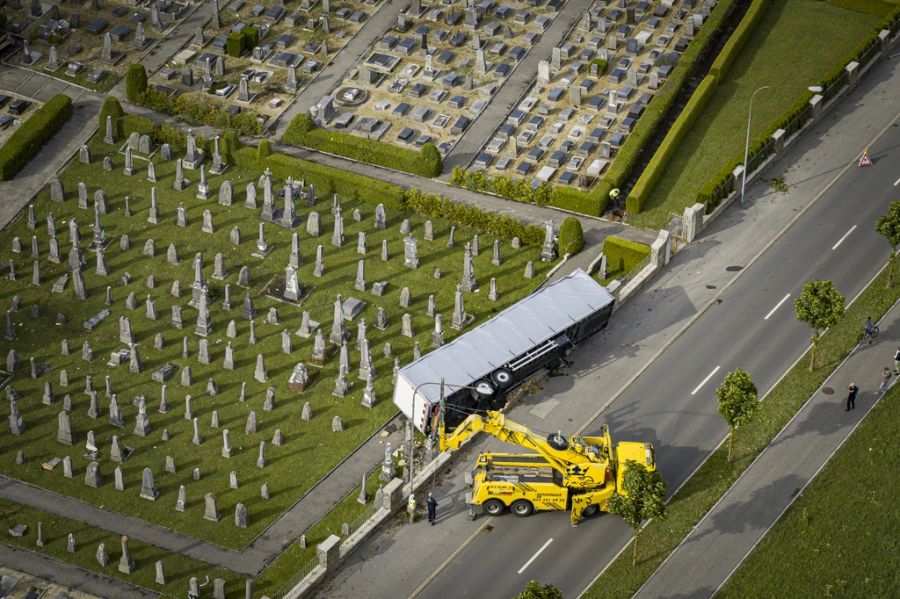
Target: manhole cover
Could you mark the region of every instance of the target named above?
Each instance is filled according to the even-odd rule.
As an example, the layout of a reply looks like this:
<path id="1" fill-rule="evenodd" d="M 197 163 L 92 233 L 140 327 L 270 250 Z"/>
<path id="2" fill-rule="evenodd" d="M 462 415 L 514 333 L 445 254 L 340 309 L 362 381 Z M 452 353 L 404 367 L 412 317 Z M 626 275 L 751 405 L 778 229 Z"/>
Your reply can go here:
<path id="1" fill-rule="evenodd" d="M 726 267 L 726 271 L 732 272 L 736 272 L 742 270 L 744 266 L 735 265 L 730 266 Z"/>
<path id="2" fill-rule="evenodd" d="M 826 395 L 830 395 L 834 394 L 834 389 L 826 386 L 822 388 L 822 393 Z"/>

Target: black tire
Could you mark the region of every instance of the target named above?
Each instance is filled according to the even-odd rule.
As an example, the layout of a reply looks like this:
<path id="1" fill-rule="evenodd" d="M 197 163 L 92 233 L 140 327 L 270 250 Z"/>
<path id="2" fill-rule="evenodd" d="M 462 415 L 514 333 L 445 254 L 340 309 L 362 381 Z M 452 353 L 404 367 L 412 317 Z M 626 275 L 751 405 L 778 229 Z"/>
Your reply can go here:
<path id="1" fill-rule="evenodd" d="M 531 515 L 534 510 L 532 503 L 524 499 L 518 499 L 511 504 L 510 508 L 513 514 L 514 514 L 518 517 L 526 517 Z"/>
<path id="2" fill-rule="evenodd" d="M 483 511 L 490 516 L 497 516 L 503 513 L 506 508 L 505 504 L 501 500 L 492 498 L 488 500 L 482 504 Z"/>
<path id="3" fill-rule="evenodd" d="M 479 379 L 471 385 L 475 388 L 472 392 L 474 399 L 481 401 L 491 398 L 496 394 L 496 387 L 493 382 L 487 379 Z"/>
<path id="4" fill-rule="evenodd" d="M 514 381 L 512 372 L 508 369 L 504 368 L 499 368 L 492 373 L 491 376 L 492 381 L 496 384 L 497 388 L 502 389 L 508 388 Z"/>
<path id="5" fill-rule="evenodd" d="M 595 515 L 599 512 L 599 506 L 596 504 L 591 504 L 584 509 L 582 513 L 582 518 L 587 518 L 591 517 Z"/>

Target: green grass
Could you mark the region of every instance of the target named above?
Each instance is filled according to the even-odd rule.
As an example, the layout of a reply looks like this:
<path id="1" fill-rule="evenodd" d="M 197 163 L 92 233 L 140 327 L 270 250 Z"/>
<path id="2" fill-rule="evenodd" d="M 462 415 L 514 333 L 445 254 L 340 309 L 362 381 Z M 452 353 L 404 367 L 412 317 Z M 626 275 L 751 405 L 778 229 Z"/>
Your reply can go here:
<path id="1" fill-rule="evenodd" d="M 704 110 L 704 116 L 697 121 L 683 141 L 640 213 L 631 216 L 629 224 L 652 228 L 663 228 L 672 213 L 681 213 L 685 207 L 695 203 L 698 193 L 707 180 L 743 152 L 749 99 L 756 89 L 769 84 L 770 89 L 759 93 L 754 101 L 751 139 L 759 134 L 796 102 L 807 86 L 816 84 L 853 50 L 878 21 L 876 16 L 848 10 L 816 0 L 774 0 L 761 22 Z"/>
<path id="2" fill-rule="evenodd" d="M 734 574 L 718 596 L 725 598 L 790 596 L 795 597 L 890 597 L 897 593 L 897 571 L 900 566 L 898 543 L 900 536 L 900 512 L 896 507 L 896 476 L 900 468 L 900 454 L 896 450 L 896 440 L 900 434 L 900 387 L 895 385 L 867 417 Z"/>
<path id="3" fill-rule="evenodd" d="M 276 250 L 263 262 L 249 256 L 258 230 L 256 214 L 243 207 L 244 186 L 260 174 L 232 167 L 223 177 L 209 176 L 213 191 L 225 177 L 235 184 L 234 206 L 226 207 L 194 199 L 198 172 L 186 173 L 194 182 L 184 194 L 170 189 L 175 164 L 156 162 L 161 225 L 154 227 L 146 222 L 150 185 L 138 160 L 139 173 L 128 179 L 120 174 L 125 157 L 114 152 L 112 173 L 102 171 L 102 156 L 112 151 L 97 136 L 90 141 L 95 163 L 85 166 L 73 160 L 62 175 L 67 197 L 65 204 L 51 203 L 46 189 L 35 199 L 40 249 L 46 258 L 48 240 L 44 220 L 50 210 L 56 215 L 61 254 L 68 248 L 67 220 L 75 215 L 80 222 L 83 248 L 89 239 L 94 212 L 77 209 L 77 181 L 87 182 L 90 196 L 100 186 L 110 197 L 111 213 L 102 219 L 107 235 L 115 239 L 105 254 L 114 275 L 105 279 L 94 274 L 93 254 L 84 275 L 89 299 L 75 302 L 71 282 L 63 295 L 50 294 L 50 285 L 65 269 L 42 260 L 42 287 L 30 286 L 32 257 L 9 252 L 12 235 L 19 235 L 27 249 L 31 234 L 22 217 L 0 234 L 0 258 L 14 260 L 20 279 L 0 287 L 0 301 L 7 307 L 17 293 L 24 308 L 13 315 L 18 338 L 15 342 L 0 341 L 0 355 L 15 347 L 22 361 L 12 385 L 22 396 L 19 406 L 27 428 L 24 436 L 0 435 L 0 472 L 115 511 L 133 515 L 226 547 L 242 548 L 296 501 L 311 486 L 397 412 L 390 399 L 392 358 L 384 358 L 381 347 L 389 339 L 404 365 L 412 359 L 412 340 L 399 335 L 401 316 L 398 300 L 401 287 L 411 287 L 414 330 L 423 352 L 429 350 L 433 321 L 424 313 L 428 294 L 435 294 L 437 308 L 449 323 L 454 289 L 462 274 L 462 245 L 473 232 L 458 228 L 455 249 L 446 248 L 450 223 L 435 221 L 435 242 L 422 241 L 422 218 L 409 216 L 413 231 L 419 238 L 419 270 L 404 268 L 398 230 L 403 213 L 388 210 L 388 231 L 374 231 L 372 206 L 359 201 L 343 200 L 346 243 L 340 251 L 331 245 L 330 197 L 315 206 L 323 219 L 323 236 L 313 239 L 299 226 L 303 261 L 298 280 L 314 289 L 303 307 L 329 332 L 335 294 L 359 297 L 369 303 L 362 315 L 369 323 L 368 335 L 379 376 L 375 385 L 380 402 L 371 410 L 360 405 L 363 385 L 352 372 L 353 391 L 342 400 L 332 397 L 338 355 L 333 351 L 313 387 L 299 397 L 288 390 L 285 383 L 294 365 L 311 354 L 312 341 L 293 336 L 293 355 L 281 354 L 280 332 L 299 328 L 301 310 L 255 295 L 257 346 L 248 345 L 249 324 L 239 316 L 243 291 L 235 285 L 239 265 L 250 265 L 253 294 L 286 265 L 290 247 L 288 231 L 267 225 L 267 238 Z M 504 241 L 502 266 L 490 265 L 492 237 L 481 237 L 481 254 L 473 260 L 482 291 L 466 295 L 466 310 L 483 320 L 530 292 L 551 266 L 538 260 L 539 248 L 527 247 L 514 253 Z M 192 278 L 191 257 L 202 251 L 213 304 L 209 367 L 196 362 L 197 341 L 192 331 L 197 312 L 185 306 L 184 331 L 170 326 L 171 284 L 176 278 L 182 282 L 181 305 L 186 304 Z M 130 376 L 126 367 L 106 367 L 110 352 L 120 347 L 117 321 L 129 291 L 134 291 L 142 305 L 129 315 L 145 367 L 142 375 Z M 92 374 L 104 409 L 103 376 L 109 375 L 127 424 L 121 430 L 110 426 L 106 415 L 95 421 L 87 417 L 88 397 L 83 394 L 85 374 Z M 150 373 L 165 362 L 192 367 L 195 384 L 183 389 L 177 375 L 168 381 L 170 412 L 158 414 L 159 385 L 150 381 Z M 384 298 L 352 290 L 357 267 L 356 240 L 358 230 L 368 231 L 367 282 L 390 281 Z M 88 430 L 93 430 L 102 451 L 101 470 L 107 483 L 98 491 L 84 486 L 82 479 L 87 462 L 81 451 Z M 113 433 L 136 452 L 123 466 L 126 491 L 114 491 L 108 452 Z M 56 444 L 56 420 L 64 393 L 72 394 L 75 447 Z M 221 307 L 222 283 L 210 278 L 214 253 L 224 253 L 234 307 L 226 316 Z M 145 396 L 153 430 L 146 439 L 132 434 L 136 412 L 131 398 Z M 90 334 L 83 333 L 80 323 L 104 308 L 104 286 L 112 285 L 112 315 Z M 233 342 L 237 371 L 221 370 L 228 319 L 237 321 L 239 336 Z M 183 397 L 191 393 L 204 440 L 199 447 L 191 443 L 191 423 L 183 418 Z M 74 480 L 40 469 L 41 462 L 70 454 L 76 471 Z M 142 468 L 151 467 L 161 494 L 155 503 L 138 498 Z M 235 455 L 229 461 L 220 457 L 221 431 L 210 427 L 211 411 L 217 410 L 222 428 L 229 428 Z M 276 427 L 284 431 L 284 446 L 267 446 L 267 467 L 261 470 L 255 467 L 258 443 L 271 440 Z M 216 492 L 222 520 L 216 524 L 201 519 L 205 492 Z M 256 353 L 265 355 L 270 381 L 264 385 L 252 379 Z M 250 528 L 234 528 L 232 514 L 238 501 L 248 506 Z M 312 276 L 316 244 L 324 244 L 326 275 L 320 279 Z M 28 379 L 29 357 L 53 369 L 38 381 Z M 389 327 L 384 333 L 371 326 L 377 304 L 386 308 Z M 200 233 L 201 212 L 206 207 L 214 214 L 215 234 Z M 181 200 L 188 208 L 188 229 L 174 227 L 176 205 Z M 40 403 L 44 380 L 52 381 L 57 399 L 51 407 Z M 173 510 L 179 484 L 187 488 L 188 508 L 184 514 Z M 170 242 L 176 242 L 182 263 L 176 266 L 167 264 L 164 251 Z M 261 410 L 266 386 L 277 389 L 275 411 Z M 258 433 L 245 436 L 244 423 L 251 408 L 258 414 Z M 143 300 L 152 294 L 159 317 L 155 322 L 145 318 Z M 85 337 L 94 345 L 94 362 L 81 361 L 80 348 Z M 489 277 L 496 277 L 501 300 L 495 303 L 486 298 Z M 158 244 L 154 259 L 142 258 L 143 243 L 152 236 Z M 276 305 L 283 324 L 264 325 L 265 313 Z M 231 227 L 239 227 L 244 241 L 236 248 L 227 240 Z M 307 400 L 313 405 L 314 419 L 302 422 L 299 411 Z M 220 386 L 220 395 L 211 398 L 204 391 L 209 376 Z M 528 281 L 522 275 L 527 260 L 534 260 L 537 277 Z M 382 238 L 388 240 L 391 260 L 384 264 L 379 257 Z M 162 471 L 166 454 L 175 457 L 177 474 Z M 134 215 L 127 220 L 122 213 L 124 194 L 129 194 Z M 331 433 L 332 416 L 340 414 L 346 431 Z M 152 349 L 152 337 L 160 331 L 166 340 L 163 350 Z M 67 368 L 70 384 L 66 389 L 58 385 L 58 370 Z M 189 337 L 191 358 L 181 359 L 181 338 Z M 228 473 L 237 470 L 241 488 L 229 490 Z M 129 233 L 132 249 L 120 251 L 118 237 Z M 248 402 L 237 402 L 241 381 L 247 381 Z M 272 499 L 259 500 L 259 486 L 267 481 Z M 39 300 L 41 316 L 33 320 L 28 307 Z M 69 316 L 65 327 L 52 323 L 59 311 Z M 62 338 L 69 339 L 70 356 L 59 355 Z M 13 463 L 18 448 L 25 452 L 25 465 Z M 123 288 L 118 279 L 127 270 L 133 281 Z M 364 219 L 357 224 L 350 215 L 358 206 Z M 152 291 L 144 286 L 150 273 L 157 279 Z M 351 346 L 351 365 L 358 368 L 359 355 Z M 190 477 L 195 466 L 203 472 L 200 482 Z M 10 409 L 3 401 L 0 416 L 5 422 Z M 431 277 L 436 266 L 444 272 L 440 280 Z M 164 428 L 172 438 L 166 443 L 159 439 Z M 446 341 L 458 335 L 446 325 Z M 355 339 L 356 322 L 347 327 Z"/>
<path id="4" fill-rule="evenodd" d="M 75 76 L 68 75 L 64 66 L 51 74 L 58 79 L 76 84 L 87 89 L 92 90 L 100 94 L 105 94 L 110 90 L 121 80 L 121 76 L 113 71 L 108 71 L 106 76 L 96 83 L 90 82 L 88 78 L 93 69 L 89 64 L 82 72 Z"/>
<path id="5" fill-rule="evenodd" d="M 626 552 L 616 559 L 594 583 L 584 596 L 590 599 L 626 597 L 632 595 L 653 573 L 662 562 L 737 479 L 756 457 L 771 441 L 858 342 L 859 324 L 869 315 L 879 319 L 900 296 L 900 284 L 886 290 L 886 276 L 884 272 L 864 291 L 853 305 L 848 308 L 842 321 L 824 334 L 817 351 L 817 369 L 808 371 L 809 358 L 801 359 L 765 397 L 753 419 L 737 431 L 734 444 L 734 462 L 727 464 L 727 446 L 720 446 L 670 500 L 667 519 L 650 521 L 640 535 L 637 567 L 632 570 L 630 552 Z M 854 524 L 854 497 L 867 487 L 857 484 L 843 487 L 844 497 L 843 509 L 830 514 L 837 522 Z M 791 596 L 821 596 L 821 594 L 791 594 Z M 752 596 L 772 596 L 755 591 Z M 858 556 L 854 553 L 847 558 L 853 561 Z M 841 537 L 833 537 L 838 544 Z"/>
<path id="6" fill-rule="evenodd" d="M 189 578 L 196 576 L 202 581 L 206 577 L 226 579 L 226 591 L 233 596 L 243 592 L 243 579 L 226 570 L 130 539 L 129 552 L 136 566 L 131 576 L 118 572 L 118 561 L 121 556 L 121 545 L 120 536 L 65 518 L 0 499 L 0 524 L 4 531 L 18 524 L 27 524 L 29 529 L 25 536 L 20 538 L 5 534 L 2 542 L 73 564 L 87 570 L 123 580 L 139 586 L 180 597 L 188 587 Z M 101 567 L 94 556 L 101 541 L 110 557 L 107 567 Z M 155 584 L 155 561 L 162 561 L 166 580 L 166 585 Z M 43 525 L 44 547 L 36 547 L 37 524 L 40 520 Z M 70 533 L 74 535 L 76 546 L 76 553 L 67 553 L 67 537 Z"/>

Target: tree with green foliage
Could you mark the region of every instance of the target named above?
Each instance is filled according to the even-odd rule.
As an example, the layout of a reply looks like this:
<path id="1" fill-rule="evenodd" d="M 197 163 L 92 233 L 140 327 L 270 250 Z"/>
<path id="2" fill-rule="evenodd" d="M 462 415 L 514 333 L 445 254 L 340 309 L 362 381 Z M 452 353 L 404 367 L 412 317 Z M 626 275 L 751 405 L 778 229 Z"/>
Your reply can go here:
<path id="1" fill-rule="evenodd" d="M 795 301 L 795 311 L 797 319 L 809 325 L 813 330 L 811 355 L 809 368 L 810 372 L 814 369 L 817 346 L 819 340 L 825 329 L 837 323 L 844 313 L 845 307 L 845 298 L 837 289 L 831 281 L 815 279 L 806 283 L 800 295 Z"/>
<path id="2" fill-rule="evenodd" d="M 113 96 L 107 96 L 102 105 L 101 110 L 98 116 L 98 122 L 101 132 L 105 132 L 106 122 L 107 116 L 111 117 L 116 134 L 119 134 L 118 127 L 118 119 L 122 117 L 125 113 L 118 99 Z"/>
<path id="3" fill-rule="evenodd" d="M 551 585 L 546 585 L 542 587 L 537 581 L 531 580 L 517 596 L 516 599 L 563 599 L 563 594 L 559 589 Z"/>
<path id="4" fill-rule="evenodd" d="M 127 100 L 134 103 L 140 103 L 143 95 L 146 91 L 148 86 L 148 79 L 145 67 L 139 63 L 134 63 L 129 68 L 126 74 L 125 88 Z"/>
<path id="5" fill-rule="evenodd" d="M 621 487 L 609 500 L 606 507 L 609 513 L 622 517 L 633 530 L 633 542 L 632 569 L 636 568 L 637 551 L 640 529 L 644 520 L 654 518 L 666 518 L 666 507 L 665 500 L 667 485 L 658 471 L 650 471 L 643 465 L 633 460 L 628 460 L 624 466 L 625 470 Z"/>
<path id="6" fill-rule="evenodd" d="M 721 385 L 717 388 L 716 393 L 718 400 L 718 411 L 729 426 L 729 440 L 727 462 L 732 463 L 735 430 L 750 419 L 759 406 L 757 388 L 748 373 L 739 368 L 726 375 Z"/>
<path id="7" fill-rule="evenodd" d="M 257 160 L 261 162 L 266 158 L 271 155 L 272 152 L 270 143 L 268 139 L 264 139 L 259 142 L 257 149 Z"/>
<path id="8" fill-rule="evenodd" d="M 887 212 L 876 220 L 875 227 L 876 231 L 885 237 L 891 247 L 888 264 L 887 289 L 892 288 L 892 276 L 894 264 L 898 246 L 900 246 L 900 201 L 893 201 Z"/>
<path id="9" fill-rule="evenodd" d="M 575 217 L 567 217 L 562 222 L 559 233 L 559 250 L 562 255 L 568 254 L 573 256 L 582 250 L 584 246 L 583 230 L 580 221 Z"/>
<path id="10" fill-rule="evenodd" d="M 230 163 L 234 163 L 234 152 L 235 152 L 242 147 L 237 131 L 233 129 L 227 129 L 224 133 L 221 140 L 220 149 L 223 158 Z"/>
<path id="11" fill-rule="evenodd" d="M 420 159 L 423 166 L 422 171 L 432 177 L 436 177 L 440 175 L 443 167 L 441 155 L 434 143 L 428 142 L 423 145 L 420 151 Z"/>

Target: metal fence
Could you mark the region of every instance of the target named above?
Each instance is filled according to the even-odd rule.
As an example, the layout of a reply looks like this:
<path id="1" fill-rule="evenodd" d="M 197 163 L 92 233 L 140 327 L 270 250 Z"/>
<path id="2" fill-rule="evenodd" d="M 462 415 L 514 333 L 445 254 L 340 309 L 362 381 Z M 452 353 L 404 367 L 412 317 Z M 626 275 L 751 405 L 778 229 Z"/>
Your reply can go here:
<path id="1" fill-rule="evenodd" d="M 844 69 L 836 79 L 826 86 L 820 94 L 823 98 L 823 104 L 827 103 L 839 93 L 845 86 L 849 84 L 849 73 Z"/>
<path id="2" fill-rule="evenodd" d="M 621 284 L 616 290 L 614 294 L 619 300 L 619 295 L 625 287 L 627 283 L 631 280 L 646 267 L 650 263 L 652 254 L 648 254 L 624 275 L 620 277 L 616 277 Z"/>
<path id="3" fill-rule="evenodd" d="M 863 68 L 873 61 L 876 56 L 881 52 L 881 44 L 876 40 L 859 58 L 857 61 L 862 69 Z"/>
<path id="4" fill-rule="evenodd" d="M 370 518 L 378 511 L 378 507 L 373 499 L 367 505 L 364 511 L 357 516 L 349 525 L 349 534 L 351 534 L 363 525 L 362 524 Z"/>
<path id="5" fill-rule="evenodd" d="M 275 592 L 271 595 L 271 599 L 282 599 L 307 576 L 312 572 L 319 563 L 318 558 L 314 557 L 307 562 L 289 579 Z"/>

